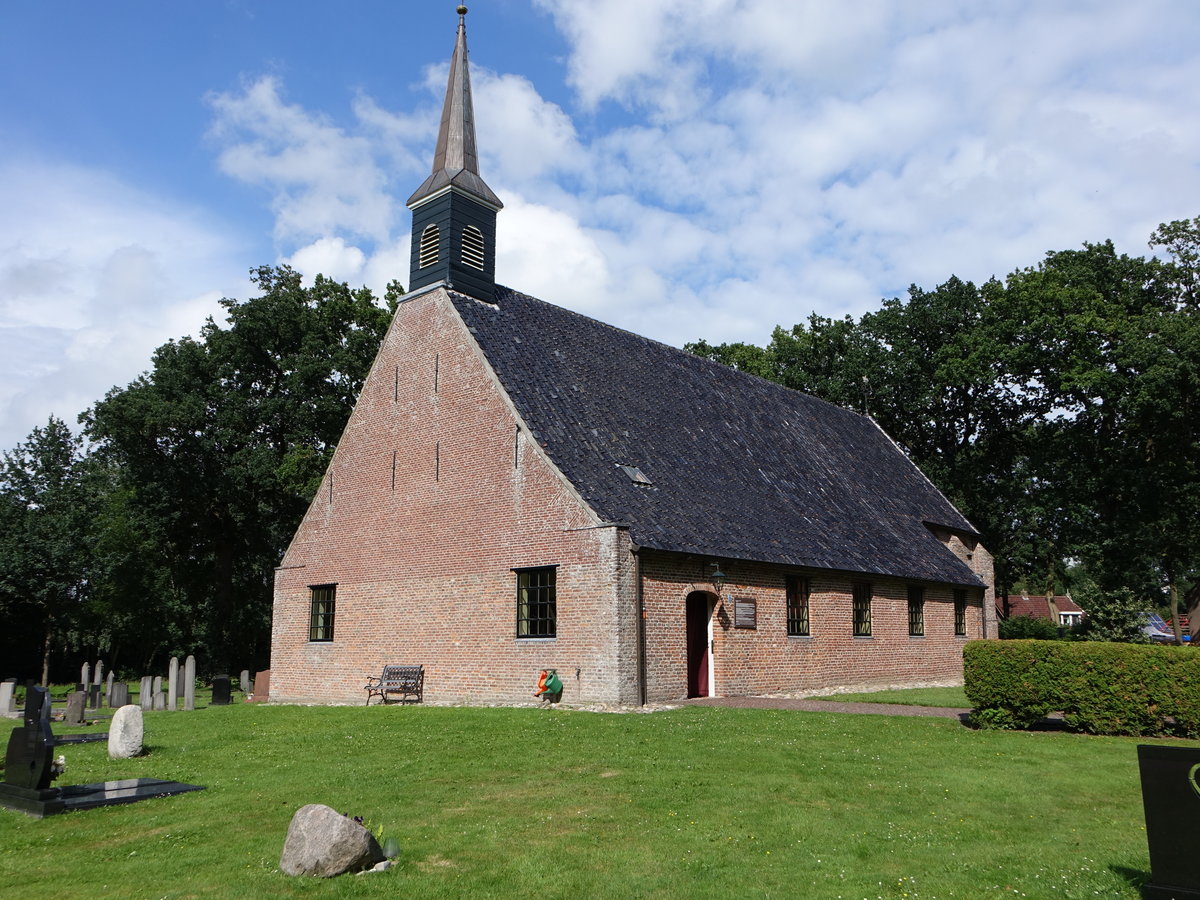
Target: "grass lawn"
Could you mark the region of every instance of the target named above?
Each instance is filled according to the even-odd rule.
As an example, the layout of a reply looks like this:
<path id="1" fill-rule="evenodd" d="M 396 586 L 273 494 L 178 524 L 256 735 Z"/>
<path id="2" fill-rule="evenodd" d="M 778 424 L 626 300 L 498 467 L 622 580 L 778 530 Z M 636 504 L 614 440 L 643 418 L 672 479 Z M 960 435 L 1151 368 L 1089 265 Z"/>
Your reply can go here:
<path id="1" fill-rule="evenodd" d="M 957 708 L 970 709 L 972 705 L 967 699 L 962 686 L 955 687 L 935 687 L 888 690 L 869 693 L 854 693 L 817 697 L 812 699 L 833 701 L 864 702 L 920 706 Z"/>
<path id="2" fill-rule="evenodd" d="M 36 820 L 0 809 L 0 896 L 74 898 L 402 896 L 407 897 L 807 897 L 822 898 L 1137 897 L 1148 867 L 1134 739 L 971 731 L 951 720 L 694 707 L 650 714 L 600 714 L 564 710 L 421 707 L 315 708 L 243 705 L 146 714 L 148 754 L 136 760 L 109 761 L 104 743 L 66 746 L 67 783 L 151 776 L 207 785 L 206 791 Z M 314 801 L 383 825 L 403 846 L 398 866 L 389 872 L 329 880 L 289 878 L 276 868 L 287 825 L 296 808 Z"/>

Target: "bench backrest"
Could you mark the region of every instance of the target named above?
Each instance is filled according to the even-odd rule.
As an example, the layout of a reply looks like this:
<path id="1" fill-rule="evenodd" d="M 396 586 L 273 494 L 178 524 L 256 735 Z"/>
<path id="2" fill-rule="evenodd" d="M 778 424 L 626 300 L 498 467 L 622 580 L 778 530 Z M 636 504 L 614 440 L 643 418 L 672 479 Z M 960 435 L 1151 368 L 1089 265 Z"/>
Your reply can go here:
<path id="1" fill-rule="evenodd" d="M 405 683 L 411 683 L 419 680 L 423 673 L 423 666 L 410 666 L 388 665 L 383 667 L 381 680 L 384 684 Z"/>

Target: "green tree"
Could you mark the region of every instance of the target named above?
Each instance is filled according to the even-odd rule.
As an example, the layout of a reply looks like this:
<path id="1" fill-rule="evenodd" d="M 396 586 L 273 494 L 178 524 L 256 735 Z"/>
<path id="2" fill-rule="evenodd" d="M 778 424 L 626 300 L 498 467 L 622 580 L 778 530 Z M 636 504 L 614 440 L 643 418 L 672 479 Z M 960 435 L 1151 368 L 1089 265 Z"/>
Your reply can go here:
<path id="1" fill-rule="evenodd" d="M 268 646 L 273 572 L 324 471 L 388 325 L 400 287 L 391 285 L 385 310 L 366 288 L 356 290 L 319 276 L 305 288 L 298 273 L 286 266 L 251 271 L 260 295 L 246 301 L 225 299 L 226 328 L 209 319 L 199 338 L 172 341 L 156 350 L 150 371 L 125 388 L 113 390 L 83 417 L 88 432 L 118 479 L 109 515 L 108 570 L 119 584 L 134 582 L 141 591 L 154 591 L 151 608 L 170 623 L 159 635 L 174 652 L 203 652 L 214 669 L 264 658 Z M 123 556 L 113 535 L 127 532 L 130 552 Z"/>
<path id="2" fill-rule="evenodd" d="M 93 505 L 87 483 L 82 438 L 73 434 L 63 421 L 51 415 L 46 426 L 33 429 L 26 441 L 5 454 L 0 473 L 0 602 L 4 603 L 6 619 L 34 623 L 40 629 L 42 652 L 41 683 L 48 683 L 51 653 L 55 645 L 80 626 L 85 616 L 91 562 L 89 537 Z"/>

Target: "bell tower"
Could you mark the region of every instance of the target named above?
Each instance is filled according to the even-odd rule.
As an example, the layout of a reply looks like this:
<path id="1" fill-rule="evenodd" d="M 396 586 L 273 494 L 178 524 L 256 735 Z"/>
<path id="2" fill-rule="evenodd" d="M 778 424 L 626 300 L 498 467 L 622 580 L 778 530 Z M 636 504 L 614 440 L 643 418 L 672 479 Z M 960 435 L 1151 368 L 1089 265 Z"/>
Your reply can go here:
<path id="1" fill-rule="evenodd" d="M 491 303 L 495 292 L 495 251 L 496 217 L 503 204 L 479 175 L 465 28 L 466 6 L 457 6 L 459 22 L 431 174 L 406 202 L 413 215 L 409 291 L 443 280 L 457 291 Z"/>

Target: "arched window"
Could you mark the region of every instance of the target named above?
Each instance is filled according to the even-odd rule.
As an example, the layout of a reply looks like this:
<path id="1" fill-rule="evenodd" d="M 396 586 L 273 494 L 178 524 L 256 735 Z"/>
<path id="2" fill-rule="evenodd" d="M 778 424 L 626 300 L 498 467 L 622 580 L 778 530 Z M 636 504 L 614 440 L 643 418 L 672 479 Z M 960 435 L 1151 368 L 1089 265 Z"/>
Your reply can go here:
<path id="1" fill-rule="evenodd" d="M 438 261 L 438 256 L 440 232 L 437 225 L 430 224 L 422 231 L 419 248 L 418 268 L 424 268 L 434 264 Z"/>
<path id="2" fill-rule="evenodd" d="M 485 267 L 484 262 L 485 258 L 484 239 L 482 232 L 474 226 L 469 225 L 464 228 L 462 235 L 462 263 L 473 268 L 483 271 Z"/>

